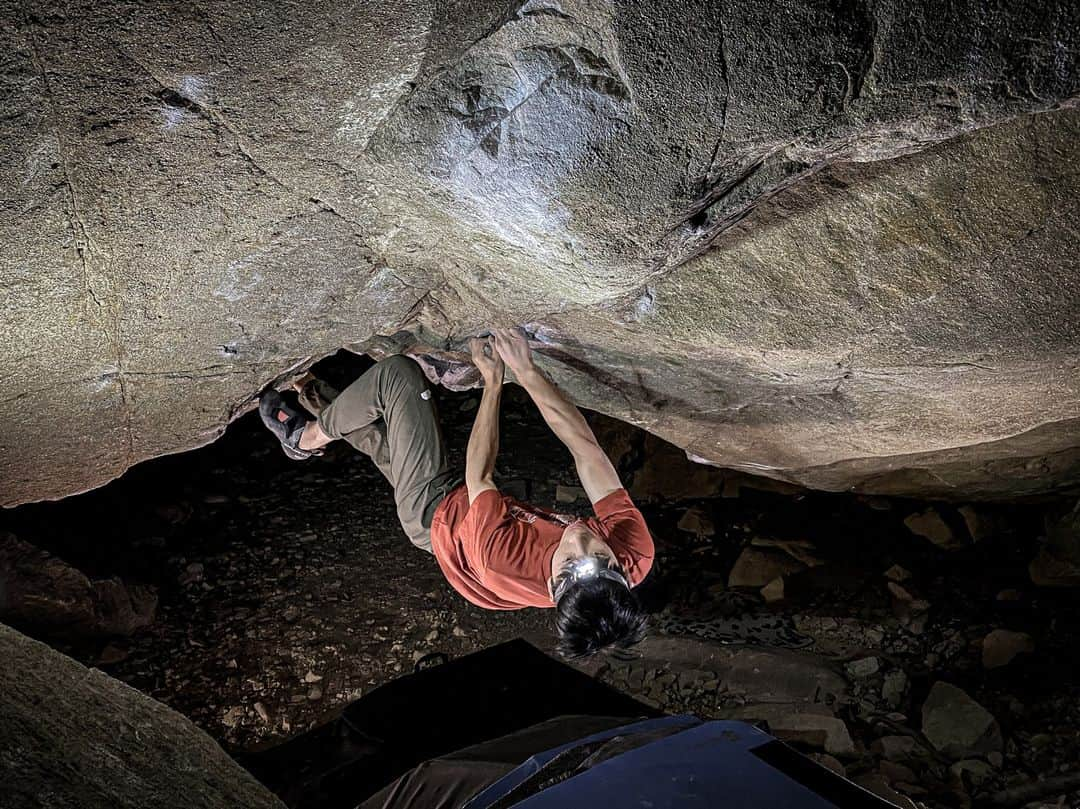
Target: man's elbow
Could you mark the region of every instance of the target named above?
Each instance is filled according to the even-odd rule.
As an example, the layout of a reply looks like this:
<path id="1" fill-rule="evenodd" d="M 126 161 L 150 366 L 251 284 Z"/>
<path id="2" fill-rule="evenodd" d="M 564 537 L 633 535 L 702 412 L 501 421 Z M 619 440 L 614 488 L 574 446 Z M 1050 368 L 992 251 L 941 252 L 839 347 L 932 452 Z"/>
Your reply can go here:
<path id="1" fill-rule="evenodd" d="M 569 448 L 574 459 L 578 464 L 587 463 L 594 461 L 601 457 L 605 460 L 608 460 L 606 453 L 594 436 L 591 432 L 587 435 L 578 436 Z"/>

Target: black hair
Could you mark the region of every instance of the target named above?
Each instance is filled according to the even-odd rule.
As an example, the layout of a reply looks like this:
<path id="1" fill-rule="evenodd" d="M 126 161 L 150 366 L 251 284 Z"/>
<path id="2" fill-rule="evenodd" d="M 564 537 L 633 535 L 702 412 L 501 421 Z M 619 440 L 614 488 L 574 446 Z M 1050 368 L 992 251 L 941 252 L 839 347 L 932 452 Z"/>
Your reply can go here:
<path id="1" fill-rule="evenodd" d="M 647 629 L 647 616 L 635 594 L 621 583 L 603 578 L 588 578 L 581 581 L 569 583 L 556 605 L 557 649 L 564 657 L 574 659 L 587 657 L 601 651 L 628 648 L 644 639 Z M 556 587 L 571 575 L 570 562 L 560 573 L 556 581 Z M 597 559 L 598 565 L 618 571 L 618 567 L 609 564 L 603 559 Z"/>

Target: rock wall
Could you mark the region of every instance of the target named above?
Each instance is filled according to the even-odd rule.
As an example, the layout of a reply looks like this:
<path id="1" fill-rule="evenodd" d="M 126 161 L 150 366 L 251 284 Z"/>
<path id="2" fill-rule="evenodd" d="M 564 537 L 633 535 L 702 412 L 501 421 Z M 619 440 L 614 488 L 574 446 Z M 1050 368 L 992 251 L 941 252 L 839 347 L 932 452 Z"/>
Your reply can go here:
<path id="1" fill-rule="evenodd" d="M 53 638 L 76 639 L 98 636 L 129 635 L 153 623 L 158 601 L 156 588 L 145 585 L 126 585 L 117 577 L 92 580 L 77 568 L 5 531 L 0 531 L 0 620 L 31 632 L 42 632 Z"/>
<path id="2" fill-rule="evenodd" d="M 285 806 L 228 756 L 213 740 L 180 714 L 99 671 L 85 666 L 0 624 L 0 725 L 3 729 L 3 744 L 0 748 L 0 804 L 11 809 L 30 807 L 109 809 L 156 807 L 263 807 L 281 809 Z"/>
<path id="3" fill-rule="evenodd" d="M 0 504 L 58 497 L 101 484 L 141 460 L 210 442 L 270 384 L 343 345 L 365 348 L 377 334 L 443 351 L 490 324 L 529 324 L 551 373 L 585 405 L 645 427 L 710 462 L 818 487 L 939 496 L 1001 497 L 1053 490 L 1080 478 L 1079 305 L 1075 251 L 1077 130 L 1077 6 L 1071 3 L 955 4 L 877 0 L 851 4 L 587 0 L 384 0 L 355 4 L 176 4 L 0 2 L 0 86 L 3 92 L 0 323 L 8 343 L 0 361 Z"/>

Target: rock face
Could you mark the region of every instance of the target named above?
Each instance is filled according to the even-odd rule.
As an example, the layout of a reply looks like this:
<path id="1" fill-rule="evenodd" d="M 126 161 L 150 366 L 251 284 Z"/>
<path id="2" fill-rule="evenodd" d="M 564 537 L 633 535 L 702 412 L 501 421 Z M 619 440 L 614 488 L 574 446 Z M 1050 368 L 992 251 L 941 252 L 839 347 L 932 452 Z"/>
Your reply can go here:
<path id="1" fill-rule="evenodd" d="M 99 671 L 86 667 L 0 624 L 0 722 L 4 735 L 4 749 L 0 759 L 0 803 L 12 809 L 46 806 L 62 809 L 119 809 L 123 807 L 271 807 L 281 809 L 285 806 L 228 756 L 212 739 L 176 712 Z"/>
<path id="2" fill-rule="evenodd" d="M 1046 527 L 1047 543 L 1039 552 L 1029 565 L 1029 573 L 1032 580 L 1036 585 L 1050 587 L 1080 587 L 1080 500 L 1069 511 L 1061 516 L 1048 516 Z"/>
<path id="3" fill-rule="evenodd" d="M 1078 88 L 1076 3 L 953 4 L 946 20 L 931 2 L 850 4 L 593 0 L 378 0 L 358 6 L 254 4 L 231 1 L 145 7 L 122 4 L 0 3 L 3 216 L 0 223 L 0 325 L 8 343 L 0 361 L 0 501 L 5 505 L 68 494 L 105 482 L 139 460 L 208 443 L 268 385 L 342 346 L 444 353 L 491 324 L 528 324 L 550 373 L 584 405 L 645 427 L 706 462 L 816 487 L 974 499 L 1049 491 L 1076 478 L 1080 469 L 1077 366 L 1080 301 L 1075 243 L 1080 116 L 1071 110 Z M 450 385 L 470 385 L 470 375 L 442 357 L 436 374 Z"/>
<path id="4" fill-rule="evenodd" d="M 103 635 L 127 635 L 152 623 L 157 605 L 157 594 L 153 587 L 139 585 L 127 586 L 117 578 L 91 580 L 78 569 L 6 532 L 0 532 L 0 620 L 20 627 L 47 630 L 51 635 L 70 638 Z"/>

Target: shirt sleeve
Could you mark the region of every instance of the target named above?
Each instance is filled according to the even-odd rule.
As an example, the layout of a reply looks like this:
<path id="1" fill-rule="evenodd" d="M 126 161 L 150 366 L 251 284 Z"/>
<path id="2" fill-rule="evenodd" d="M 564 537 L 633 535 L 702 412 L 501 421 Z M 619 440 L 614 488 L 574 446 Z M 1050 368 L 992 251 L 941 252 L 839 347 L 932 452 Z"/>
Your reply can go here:
<path id="1" fill-rule="evenodd" d="M 595 503 L 593 509 L 608 535 L 608 541 L 632 587 L 641 582 L 652 568 L 655 552 L 653 539 L 641 513 L 633 503 L 625 489 L 618 489 Z"/>

